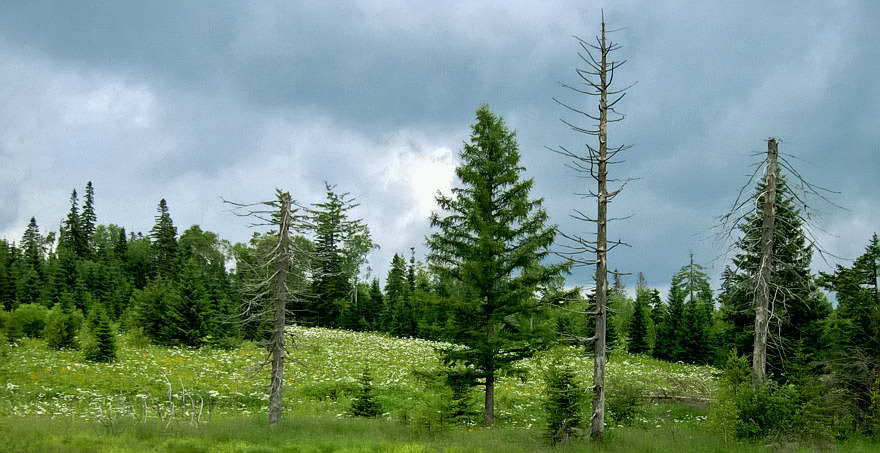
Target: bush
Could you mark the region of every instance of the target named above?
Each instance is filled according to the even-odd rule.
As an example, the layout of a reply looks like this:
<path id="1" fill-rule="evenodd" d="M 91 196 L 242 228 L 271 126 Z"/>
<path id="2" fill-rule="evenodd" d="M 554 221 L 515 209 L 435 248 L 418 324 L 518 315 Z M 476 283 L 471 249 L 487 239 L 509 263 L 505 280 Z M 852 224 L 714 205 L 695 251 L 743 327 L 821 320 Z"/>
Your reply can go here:
<path id="1" fill-rule="evenodd" d="M 65 312 L 60 304 L 56 304 L 48 313 L 46 317 L 46 322 L 43 334 L 47 344 L 50 348 L 58 350 L 64 348 L 77 348 L 76 336 L 82 324 L 82 313 L 78 310 L 71 312 Z"/>
<path id="2" fill-rule="evenodd" d="M 381 415 L 383 411 L 380 405 L 375 398 L 370 369 L 365 367 L 358 381 L 360 386 L 359 392 L 352 401 L 350 411 L 351 415 L 365 417 L 375 417 Z"/>
<path id="3" fill-rule="evenodd" d="M 551 444 L 568 444 L 581 428 L 583 417 L 582 407 L 585 399 L 585 390 L 576 383 L 574 371 L 572 367 L 564 364 L 557 358 L 544 373 L 545 387 L 543 407 L 547 415 L 547 421 L 545 436 Z"/>
<path id="4" fill-rule="evenodd" d="M 22 304 L 13 312 L 9 322 L 9 327 L 7 330 L 7 335 L 12 340 L 25 336 L 32 338 L 41 338 L 44 330 L 49 309 L 43 305 L 37 304 Z M 12 331 L 12 336 L 9 335 Z"/>
<path id="5" fill-rule="evenodd" d="M 713 406 L 713 418 L 725 434 L 732 432 L 738 439 L 764 439 L 769 437 L 814 438 L 827 435 L 824 425 L 822 409 L 822 396 L 817 387 L 805 379 L 791 380 L 787 385 L 779 385 L 771 380 L 758 388 L 751 384 L 748 362 L 745 357 L 739 357 L 732 351 L 722 372 L 719 395 L 717 401 Z"/>
<path id="6" fill-rule="evenodd" d="M 610 391 L 606 401 L 606 406 L 609 423 L 614 423 L 629 426 L 633 425 L 637 417 L 644 413 L 642 406 L 643 396 L 641 389 L 637 386 L 630 383 L 624 383 L 614 388 L 612 393 Z"/>

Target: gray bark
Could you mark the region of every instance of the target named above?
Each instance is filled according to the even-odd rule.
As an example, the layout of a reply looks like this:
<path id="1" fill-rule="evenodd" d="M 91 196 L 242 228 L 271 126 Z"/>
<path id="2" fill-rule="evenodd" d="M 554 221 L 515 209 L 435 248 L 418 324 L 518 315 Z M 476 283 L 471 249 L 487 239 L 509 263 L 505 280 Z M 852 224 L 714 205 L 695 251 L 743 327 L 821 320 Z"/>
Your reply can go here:
<path id="1" fill-rule="evenodd" d="M 766 378 L 766 362 L 769 327 L 771 289 L 770 287 L 773 275 L 772 268 L 775 227 L 778 150 L 777 140 L 771 137 L 768 141 L 764 202 L 762 215 L 761 250 L 760 266 L 757 277 L 755 299 L 756 310 L 755 317 L 755 331 L 752 362 L 752 380 L 754 386 L 762 386 Z"/>
<path id="2" fill-rule="evenodd" d="M 286 305 L 288 298 L 287 278 L 290 268 L 290 245 L 289 230 L 291 226 L 290 194 L 286 192 L 281 195 L 278 244 L 274 253 L 276 268 L 272 279 L 274 306 L 274 321 L 271 344 L 272 360 L 269 411 L 269 426 L 276 426 L 280 424 L 282 413 L 282 401 L 285 345 L 284 332 L 286 321 Z"/>
<path id="3" fill-rule="evenodd" d="M 600 79 L 599 128 L 599 144 L 597 160 L 597 178 L 598 186 L 597 197 L 598 203 L 596 257 L 596 322 L 593 391 L 591 426 L 591 438 L 596 441 L 602 441 L 604 432 L 605 416 L 605 370 L 606 352 L 607 287 L 607 205 L 609 197 L 607 187 L 607 166 L 608 162 L 607 137 L 608 85 L 606 79 L 608 70 L 605 23 L 603 18 L 602 24 L 600 49 L 601 55 L 599 75 Z"/>

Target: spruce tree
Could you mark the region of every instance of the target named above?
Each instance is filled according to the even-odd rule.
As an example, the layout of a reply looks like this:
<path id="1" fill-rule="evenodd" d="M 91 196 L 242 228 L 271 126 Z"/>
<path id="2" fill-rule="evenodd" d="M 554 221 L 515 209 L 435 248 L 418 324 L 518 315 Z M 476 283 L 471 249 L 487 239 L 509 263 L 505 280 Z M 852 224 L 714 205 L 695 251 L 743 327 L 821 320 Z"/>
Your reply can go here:
<path id="1" fill-rule="evenodd" d="M 86 257 L 88 248 L 82 225 L 82 219 L 79 211 L 77 193 L 75 189 L 72 192 L 70 201 L 71 205 L 69 212 L 60 229 L 58 249 L 60 254 L 67 252 L 78 259 L 82 259 Z"/>
<path id="2" fill-rule="evenodd" d="M 358 380 L 359 388 L 357 395 L 352 400 L 350 411 L 351 415 L 361 417 L 376 417 L 382 414 L 382 409 L 375 396 L 371 372 L 366 366 Z"/>
<path id="3" fill-rule="evenodd" d="M 781 175 L 777 179 L 777 198 L 775 208 L 775 227 L 772 254 L 772 280 L 769 284 L 773 298 L 770 332 L 774 332 L 768 344 L 766 370 L 777 378 L 784 377 L 786 359 L 793 356 L 795 346 L 801 343 L 805 354 L 810 356 L 820 349 L 821 322 L 830 312 L 830 304 L 816 293 L 816 283 L 811 273 L 812 245 L 807 239 L 800 211 L 796 206 L 796 199 L 785 177 Z M 756 188 L 756 209 L 746 216 L 740 228 L 742 235 L 735 245 L 739 252 L 733 257 L 733 266 L 726 268 L 723 274 L 722 292 L 719 297 L 722 318 L 726 325 L 725 342 L 729 347 L 735 347 L 740 354 L 752 354 L 755 328 L 755 287 L 761 265 L 761 231 L 765 189 L 763 181 Z"/>
<path id="4" fill-rule="evenodd" d="M 106 314 L 101 306 L 97 305 L 90 314 L 88 323 L 90 334 L 89 342 L 84 347 L 84 356 L 86 360 L 97 362 L 111 362 L 116 360 L 116 341 L 112 326 Z"/>
<path id="5" fill-rule="evenodd" d="M 542 200 L 528 199 L 534 181 L 521 179 L 520 157 L 514 132 L 508 130 L 501 118 L 482 105 L 476 112 L 477 121 L 472 127 L 470 142 L 464 144 L 456 173 L 461 183 L 452 190 L 452 196 L 438 195 L 437 200 L 441 213 L 432 213 L 431 225 L 438 230 L 427 239 L 431 250 L 428 259 L 439 273 L 463 283 L 465 297 L 452 306 L 451 340 L 462 346 L 443 351 L 445 361 L 472 367 L 482 381 L 485 390 L 484 421 L 488 427 L 494 424 L 495 378 L 500 371 L 510 368 L 514 362 L 534 354 L 535 340 L 510 320 L 540 311 L 540 305 L 534 301 L 535 291 L 561 272 L 561 267 L 541 265 L 542 261 L 548 254 L 556 232 L 555 227 L 546 227 L 547 213 L 541 208 Z"/>
<path id="6" fill-rule="evenodd" d="M 821 273 L 820 284 L 835 293 L 838 304 L 837 309 L 826 325 L 825 340 L 826 350 L 820 355 L 835 390 L 843 390 L 851 403 L 855 421 L 866 433 L 876 428 L 878 424 L 876 384 L 880 367 L 880 240 L 875 232 L 864 253 L 849 267 L 838 265 L 833 273 Z"/>
<path id="7" fill-rule="evenodd" d="M 171 307 L 170 317 L 175 321 L 174 325 L 175 331 L 173 337 L 184 346 L 197 347 L 202 345 L 205 338 L 211 333 L 214 322 L 214 313 L 210 306 L 202 280 L 200 271 L 195 259 L 191 258 L 183 265 L 178 285 L 180 295 L 176 305 Z"/>
<path id="8" fill-rule="evenodd" d="M 368 230 L 361 220 L 350 218 L 350 211 L 359 205 L 346 193 L 337 193 L 334 186 L 325 183 L 327 200 L 323 202 L 314 204 L 308 211 L 307 227 L 314 234 L 315 252 L 317 260 L 317 267 L 312 289 L 314 296 L 307 318 L 316 325 L 331 327 L 336 326 L 353 290 L 363 257 L 373 246 Z"/>
<path id="9" fill-rule="evenodd" d="M 95 211 L 94 200 L 94 189 L 91 181 L 88 181 L 85 188 L 85 194 L 80 219 L 81 234 L 82 234 L 85 247 L 85 257 L 90 256 L 91 250 L 91 241 L 96 229 L 97 216 Z"/>
<path id="10" fill-rule="evenodd" d="M 650 351 L 650 347 L 648 341 L 648 304 L 650 296 L 649 290 L 640 288 L 637 292 L 637 296 L 634 305 L 633 315 L 632 315 L 628 332 L 628 352 L 638 354 L 646 353 Z"/>
<path id="11" fill-rule="evenodd" d="M 165 199 L 161 199 L 158 206 L 157 211 L 156 222 L 150 233 L 150 243 L 153 254 L 153 263 L 158 273 L 159 278 L 172 280 L 176 277 L 179 266 L 177 235 L 177 230 L 172 221 Z"/>

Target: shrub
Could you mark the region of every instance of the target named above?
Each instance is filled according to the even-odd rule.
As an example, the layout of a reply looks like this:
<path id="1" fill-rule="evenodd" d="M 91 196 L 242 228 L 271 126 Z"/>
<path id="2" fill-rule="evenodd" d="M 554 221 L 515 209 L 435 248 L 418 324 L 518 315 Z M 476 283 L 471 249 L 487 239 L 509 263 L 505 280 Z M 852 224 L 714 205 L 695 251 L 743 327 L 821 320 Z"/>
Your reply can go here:
<path id="1" fill-rule="evenodd" d="M 358 381 L 360 388 L 358 393 L 352 401 L 350 411 L 351 415 L 365 417 L 375 417 L 383 413 L 381 406 L 376 400 L 373 387 L 371 374 L 369 368 L 365 367 Z"/>
<path id="2" fill-rule="evenodd" d="M 10 339 L 16 339 L 21 336 L 26 336 L 32 338 L 41 338 L 44 330 L 49 309 L 43 305 L 37 304 L 22 304 L 13 312 L 9 322 L 10 326 L 7 330 L 7 336 L 12 331 L 16 336 L 20 332 L 20 336 Z"/>
<path id="3" fill-rule="evenodd" d="M 637 417 L 644 412 L 641 404 L 643 400 L 643 394 L 639 387 L 630 383 L 625 382 L 615 388 L 613 392 L 609 392 L 606 403 L 607 414 L 610 422 L 629 426 L 633 425 Z"/>
<path id="4" fill-rule="evenodd" d="M 43 334 L 47 344 L 50 348 L 58 350 L 64 348 L 77 348 L 76 335 L 82 324 L 82 314 L 78 310 L 74 312 L 65 311 L 60 304 L 56 304 L 48 313 L 46 317 L 46 322 Z"/>
<path id="5" fill-rule="evenodd" d="M 805 379 L 790 380 L 789 384 L 781 385 L 769 380 L 764 385 L 756 387 L 751 384 L 747 358 L 738 356 L 732 351 L 722 372 L 719 395 L 713 407 L 713 418 L 725 434 L 732 432 L 738 439 L 762 439 L 770 437 L 811 438 L 827 435 L 823 429 L 822 396 L 817 387 Z"/>
<path id="6" fill-rule="evenodd" d="M 575 379 L 575 373 L 572 367 L 564 364 L 557 358 L 544 373 L 545 386 L 543 407 L 547 415 L 547 421 L 545 436 L 551 444 L 568 444 L 577 433 L 581 426 L 583 418 L 582 406 L 586 395 L 585 390 L 578 385 Z"/>

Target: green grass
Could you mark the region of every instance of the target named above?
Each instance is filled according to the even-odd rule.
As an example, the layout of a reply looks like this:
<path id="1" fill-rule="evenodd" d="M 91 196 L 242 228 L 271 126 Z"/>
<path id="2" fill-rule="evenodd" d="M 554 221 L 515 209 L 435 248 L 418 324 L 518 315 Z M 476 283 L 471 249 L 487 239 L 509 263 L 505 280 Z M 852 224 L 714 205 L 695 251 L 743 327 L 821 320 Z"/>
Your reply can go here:
<path id="1" fill-rule="evenodd" d="M 416 371 L 429 371 L 441 366 L 434 348 L 443 345 L 421 340 L 391 338 L 384 335 L 321 329 L 292 328 L 292 360 L 285 369 L 284 424 L 274 429 L 266 427 L 268 370 L 257 367 L 265 358 L 265 351 L 248 342 L 235 350 L 134 347 L 123 341 L 116 364 L 85 363 L 79 351 L 52 351 L 38 340 L 24 340 L 17 346 L 4 349 L 0 369 L 0 451 L 161 451 L 222 452 L 243 451 L 413 451 L 469 452 L 594 451 L 799 451 L 802 445 L 775 445 L 768 448 L 726 440 L 711 427 L 705 402 L 714 396 L 716 369 L 662 362 L 647 357 L 618 353 L 611 355 L 607 370 L 609 400 L 634 394 L 641 405 L 624 421 L 610 413 L 606 444 L 599 446 L 583 440 L 566 448 L 551 449 L 542 442 L 542 370 L 558 355 L 577 369 L 582 386 L 591 386 L 592 361 L 574 348 L 561 348 L 522 362 L 525 374 L 499 378 L 496 396 L 496 427 L 486 430 L 475 424 L 444 425 L 438 413 L 444 398 L 434 385 L 417 377 Z M 371 368 L 377 399 L 386 412 L 379 419 L 354 419 L 346 414 L 364 366 Z M 877 444 L 852 442 L 834 445 L 836 451 L 877 451 Z M 670 404 L 667 396 L 686 397 L 693 405 Z M 478 408 L 482 394 L 478 388 L 470 395 Z"/>

